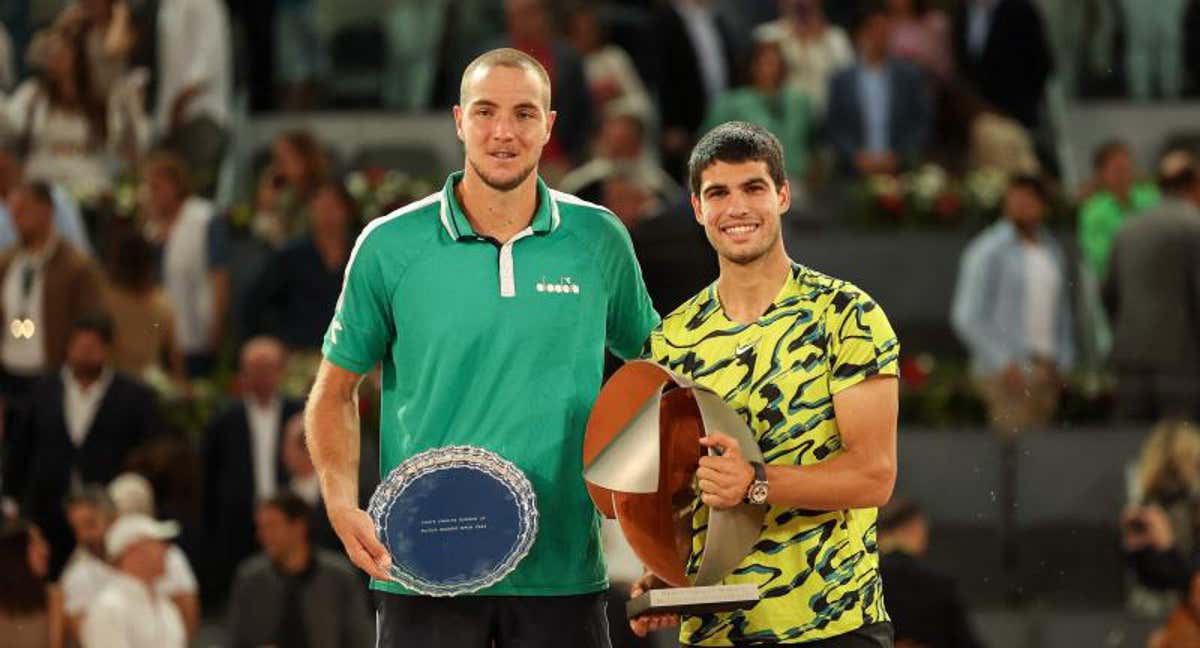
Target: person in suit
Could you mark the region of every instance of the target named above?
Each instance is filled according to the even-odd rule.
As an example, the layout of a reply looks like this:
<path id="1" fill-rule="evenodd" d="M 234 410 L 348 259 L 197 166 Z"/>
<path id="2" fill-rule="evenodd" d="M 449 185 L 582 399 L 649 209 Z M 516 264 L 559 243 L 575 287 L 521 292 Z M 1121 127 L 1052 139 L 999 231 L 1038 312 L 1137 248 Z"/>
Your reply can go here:
<path id="1" fill-rule="evenodd" d="M 1196 333 L 1200 326 L 1196 305 L 1200 303 L 1200 183 L 1200 166 L 1192 154 L 1180 150 L 1168 153 L 1160 164 L 1159 183 L 1163 198 L 1159 206 L 1122 225 L 1114 240 L 1102 296 L 1115 332 L 1110 359 L 1117 373 L 1116 418 L 1128 421 L 1154 421 L 1169 418 L 1194 421 L 1200 414 L 1200 341 Z"/>
<path id="2" fill-rule="evenodd" d="M 734 28 L 717 12 L 716 3 L 709 0 L 671 0 L 659 4 L 654 13 L 654 31 L 659 45 L 657 80 L 662 134 L 663 166 L 674 175 L 681 176 L 695 136 L 712 104 L 720 94 L 730 87 L 734 78 L 736 58 Z"/>
<path id="3" fill-rule="evenodd" d="M 966 0 L 954 21 L 953 40 L 959 76 L 970 84 L 982 98 L 1031 130 L 1037 130 L 1039 109 L 1048 79 L 1053 70 L 1054 65 L 1043 22 L 1038 10 L 1030 0 Z"/>
<path id="4" fill-rule="evenodd" d="M 286 485 L 287 475 L 280 452 L 285 422 L 302 409 L 300 403 L 282 396 L 279 389 L 285 366 L 285 350 L 281 342 L 273 338 L 259 337 L 248 341 L 241 349 L 239 381 L 243 390 L 243 397 L 231 403 L 214 417 L 206 431 L 204 451 L 204 519 L 209 538 L 211 569 L 206 570 L 207 581 L 203 589 L 208 597 L 224 598 L 235 566 L 255 551 L 254 513 L 257 502 L 273 495 Z"/>
<path id="5" fill-rule="evenodd" d="M 107 483 L 121 473 L 130 453 L 160 428 L 154 393 L 138 382 L 113 370 L 109 359 L 114 331 L 108 316 L 99 314 L 80 317 L 71 327 L 67 339 L 66 364 L 61 371 L 50 373 L 32 389 L 31 400 L 39 405 L 29 410 L 14 431 L 13 451 L 5 471 L 5 489 L 20 501 L 29 517 L 43 530 L 52 548 L 51 573 L 56 580 L 75 543 L 61 503 L 72 490 L 91 483 Z"/>
<path id="6" fill-rule="evenodd" d="M 929 540 L 929 525 L 924 513 L 916 503 L 898 496 L 880 510 L 878 521 L 878 543 L 881 554 L 880 567 L 887 598 L 887 608 L 894 626 L 896 647 L 949 648 L 975 648 L 980 646 L 968 619 L 967 612 L 953 579 L 931 568 L 924 560 Z"/>
<path id="7" fill-rule="evenodd" d="M 929 140 L 932 121 L 932 100 L 928 83 L 920 71 L 909 63 L 889 58 L 890 20 L 886 6 L 877 0 L 862 2 L 854 32 L 859 59 L 855 65 L 840 72 L 831 81 L 827 129 L 841 170 L 848 175 L 894 174 L 921 156 Z"/>

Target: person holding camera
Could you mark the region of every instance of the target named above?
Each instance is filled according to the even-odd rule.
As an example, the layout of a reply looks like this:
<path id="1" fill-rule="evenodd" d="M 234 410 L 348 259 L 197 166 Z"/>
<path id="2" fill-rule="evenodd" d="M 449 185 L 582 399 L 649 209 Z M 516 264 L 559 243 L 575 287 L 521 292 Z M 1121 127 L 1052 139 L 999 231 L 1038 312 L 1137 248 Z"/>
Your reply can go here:
<path id="1" fill-rule="evenodd" d="M 1126 511 L 1121 518 L 1122 542 L 1126 557 L 1136 576 L 1138 585 L 1147 590 L 1173 593 L 1186 591 L 1192 575 L 1200 568 L 1200 427 L 1186 422 L 1163 422 L 1154 428 L 1142 449 L 1142 455 L 1136 467 L 1135 488 L 1139 504 Z M 1174 603 L 1174 595 L 1166 602 L 1168 606 Z"/>

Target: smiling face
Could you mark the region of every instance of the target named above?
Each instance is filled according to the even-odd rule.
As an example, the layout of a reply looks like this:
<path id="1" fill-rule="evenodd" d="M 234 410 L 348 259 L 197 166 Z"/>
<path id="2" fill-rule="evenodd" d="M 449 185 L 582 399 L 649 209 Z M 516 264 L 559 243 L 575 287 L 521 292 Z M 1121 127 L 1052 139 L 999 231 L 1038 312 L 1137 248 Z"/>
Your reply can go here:
<path id="1" fill-rule="evenodd" d="M 536 169 L 543 148 L 548 141 L 556 114 L 549 110 L 549 90 L 540 75 L 528 67 L 484 64 L 469 70 L 462 86 L 461 104 L 453 109 L 457 133 L 465 148 L 468 174 L 476 176 L 486 185 L 500 192 L 510 192 L 529 179 Z"/>
<path id="2" fill-rule="evenodd" d="M 717 160 L 701 172 L 699 193 L 692 196 L 691 201 L 697 220 L 705 229 L 707 237 L 722 260 L 741 265 L 750 264 L 776 251 L 784 253 L 780 227 L 781 215 L 790 208 L 790 190 L 786 181 L 778 188 L 772 179 L 766 162 L 755 160 L 728 162 Z"/>

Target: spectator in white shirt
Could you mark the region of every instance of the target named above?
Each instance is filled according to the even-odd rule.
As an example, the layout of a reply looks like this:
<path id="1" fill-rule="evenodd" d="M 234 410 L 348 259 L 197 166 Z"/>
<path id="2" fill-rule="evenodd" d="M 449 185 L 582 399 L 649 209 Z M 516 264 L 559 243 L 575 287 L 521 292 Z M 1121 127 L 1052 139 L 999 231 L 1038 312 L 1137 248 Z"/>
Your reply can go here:
<path id="1" fill-rule="evenodd" d="M 194 637 L 199 626 L 200 610 L 197 581 L 187 556 L 177 544 L 171 543 L 166 554 L 166 572 L 156 583 L 155 588 L 161 594 L 167 596 L 176 604 L 185 623 L 189 637 Z M 116 477 L 107 487 L 107 491 L 114 504 L 117 515 L 138 514 L 154 517 L 156 509 L 153 490 L 149 481 L 143 475 L 127 471 Z"/>
<path id="2" fill-rule="evenodd" d="M 147 237 L 162 248 L 162 281 L 176 315 L 176 342 L 184 355 L 188 377 L 205 376 L 211 371 L 215 355 L 223 339 L 229 300 L 229 287 L 223 219 L 216 217 L 212 203 L 191 193 L 189 166 L 180 158 L 170 153 L 161 152 L 150 155 L 143 164 L 144 204 L 147 220 Z"/>
<path id="3" fill-rule="evenodd" d="M 77 547 L 64 571 L 60 582 L 63 592 L 65 608 L 72 636 L 78 636 L 89 608 L 118 572 L 105 559 L 104 537 L 117 515 L 124 513 L 100 486 L 89 486 L 71 497 L 67 504 L 67 514 L 77 542 Z M 198 625 L 199 613 L 196 578 L 185 555 L 176 545 L 172 544 L 167 551 L 165 559 L 165 573 L 154 583 L 157 594 L 172 599 L 192 634 Z M 142 479 L 138 476 L 127 473 L 110 483 L 109 489 L 117 493 L 124 506 L 138 507 L 137 500 L 146 501 L 145 495 L 136 492 L 141 487 L 130 485 L 130 477 Z"/>
<path id="4" fill-rule="evenodd" d="M 156 591 L 155 582 L 165 574 L 165 559 L 169 545 L 165 542 L 178 534 L 178 524 L 168 521 L 160 522 L 139 513 L 120 516 L 105 535 L 105 547 L 117 572 L 88 609 L 83 625 L 80 638 L 83 648 L 184 648 L 187 644 L 185 625 L 177 608 L 169 598 Z"/>
<path id="5" fill-rule="evenodd" d="M 157 20 L 159 69 L 158 90 L 155 113 L 156 125 L 165 145 L 186 159 L 197 174 L 198 187 L 203 194 L 212 184 L 223 151 L 231 107 L 232 83 L 232 54 L 230 22 L 224 3 L 214 0 L 161 0 Z"/>

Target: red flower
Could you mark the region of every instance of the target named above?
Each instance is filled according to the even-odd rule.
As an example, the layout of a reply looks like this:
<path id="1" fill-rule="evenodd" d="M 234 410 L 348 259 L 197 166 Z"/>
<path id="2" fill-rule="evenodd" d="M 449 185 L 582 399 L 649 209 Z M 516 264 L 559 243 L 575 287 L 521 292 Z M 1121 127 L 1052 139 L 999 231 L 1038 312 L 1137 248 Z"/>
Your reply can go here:
<path id="1" fill-rule="evenodd" d="M 929 368 L 926 363 L 916 357 L 910 356 L 903 356 L 900 361 L 900 375 L 901 379 L 906 386 L 918 390 L 922 389 L 928 384 L 930 376 Z"/>
<path id="2" fill-rule="evenodd" d="M 369 186 L 373 189 L 378 187 L 384 180 L 388 171 L 381 167 L 371 167 L 364 170 L 363 172 Z"/>
<path id="3" fill-rule="evenodd" d="M 936 200 L 934 204 L 934 213 L 943 220 L 949 220 L 958 216 L 962 206 L 962 202 L 957 194 L 950 192 L 943 192 Z"/>
<path id="4" fill-rule="evenodd" d="M 904 202 L 901 196 L 895 193 L 887 193 L 879 196 L 878 201 L 879 207 L 886 212 L 897 218 L 903 215 L 904 207 Z"/>

